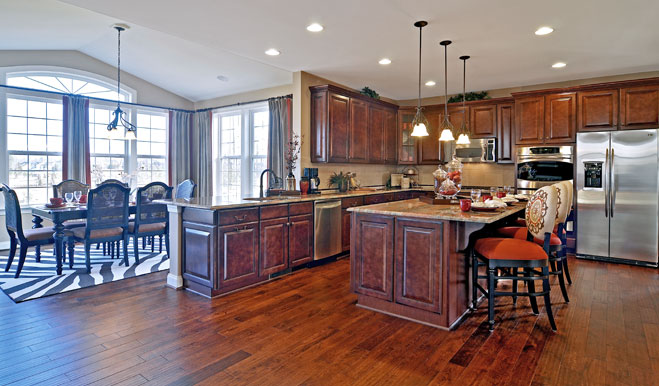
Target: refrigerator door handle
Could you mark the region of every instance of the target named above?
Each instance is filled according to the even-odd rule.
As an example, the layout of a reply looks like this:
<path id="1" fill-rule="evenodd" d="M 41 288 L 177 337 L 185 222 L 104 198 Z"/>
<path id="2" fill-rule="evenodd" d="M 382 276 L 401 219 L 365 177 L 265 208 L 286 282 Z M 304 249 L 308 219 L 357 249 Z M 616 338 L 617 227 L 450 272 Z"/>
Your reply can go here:
<path id="1" fill-rule="evenodd" d="M 609 177 L 609 150 L 607 147 L 605 154 L 604 176 L 603 180 L 604 184 L 605 202 L 604 209 L 605 215 L 608 219 L 608 215 L 609 201 L 608 203 L 609 195 L 609 185 L 608 181 Z"/>
<path id="2" fill-rule="evenodd" d="M 610 206 L 610 215 L 612 219 L 614 215 L 614 209 L 616 197 L 617 188 L 615 178 L 614 154 L 614 148 L 611 148 L 611 163 L 610 161 L 611 169 L 611 176 L 610 185 L 611 185 L 609 190 L 611 191 Z"/>

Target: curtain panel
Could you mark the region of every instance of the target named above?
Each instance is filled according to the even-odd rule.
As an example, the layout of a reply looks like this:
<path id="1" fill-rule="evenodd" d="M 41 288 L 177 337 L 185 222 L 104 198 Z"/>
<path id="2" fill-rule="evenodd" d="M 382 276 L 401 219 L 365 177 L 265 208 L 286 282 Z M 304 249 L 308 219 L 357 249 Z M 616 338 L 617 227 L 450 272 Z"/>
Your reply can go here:
<path id="1" fill-rule="evenodd" d="M 213 193 L 212 158 L 212 111 L 199 111 L 194 113 L 191 147 L 191 171 L 192 179 L 198 186 L 196 192 L 196 197 L 212 197 Z"/>
<path id="2" fill-rule="evenodd" d="M 186 179 L 192 178 L 191 157 L 191 149 L 192 143 L 191 139 L 193 115 L 194 114 L 190 112 L 169 110 L 169 152 L 168 156 L 169 168 L 169 184 L 174 187 Z"/>
<path id="3" fill-rule="evenodd" d="M 267 162 L 268 168 L 272 169 L 276 175 L 282 178 L 286 177 L 286 163 L 284 158 L 286 146 L 292 136 L 292 97 L 288 96 L 282 96 L 268 99 L 269 111 L 268 155 L 267 156 Z M 270 183 L 274 182 L 271 176 Z"/>
<path id="4" fill-rule="evenodd" d="M 62 180 L 73 179 L 87 184 L 91 184 L 90 150 L 89 139 L 89 98 L 75 95 L 63 95 L 63 136 L 62 159 Z"/>

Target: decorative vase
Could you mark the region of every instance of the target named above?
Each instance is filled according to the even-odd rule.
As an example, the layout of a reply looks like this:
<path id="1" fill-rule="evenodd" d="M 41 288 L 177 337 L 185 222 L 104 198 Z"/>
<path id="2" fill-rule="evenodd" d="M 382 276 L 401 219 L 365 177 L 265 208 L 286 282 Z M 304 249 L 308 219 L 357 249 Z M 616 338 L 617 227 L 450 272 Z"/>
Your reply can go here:
<path id="1" fill-rule="evenodd" d="M 340 181 L 338 185 L 339 192 L 343 193 L 347 191 L 348 185 L 347 181 Z"/>
<path id="2" fill-rule="evenodd" d="M 288 191 L 295 191 L 296 189 L 296 181 L 295 176 L 291 173 L 289 173 L 285 178 L 285 190 Z"/>
<path id="3" fill-rule="evenodd" d="M 300 184 L 299 182 L 300 188 L 300 190 L 302 195 L 307 195 L 310 183 L 310 182 L 308 177 L 301 177 Z"/>

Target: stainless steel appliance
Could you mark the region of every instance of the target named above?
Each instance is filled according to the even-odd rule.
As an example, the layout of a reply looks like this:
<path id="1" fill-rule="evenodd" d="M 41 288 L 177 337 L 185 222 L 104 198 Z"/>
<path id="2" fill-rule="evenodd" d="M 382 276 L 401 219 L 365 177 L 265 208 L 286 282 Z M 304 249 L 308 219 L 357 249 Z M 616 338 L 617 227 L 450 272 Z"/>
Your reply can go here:
<path id="1" fill-rule="evenodd" d="M 539 188 L 563 181 L 573 180 L 574 157 L 573 146 L 536 146 L 518 147 L 516 157 L 516 183 L 517 189 L 520 193 L 527 194 L 532 193 Z"/>
<path id="2" fill-rule="evenodd" d="M 659 241 L 659 129 L 584 133 L 577 133 L 576 202 L 577 217 L 576 246 L 577 257 L 592 258 L 646 265 L 657 266 Z"/>
<path id="3" fill-rule="evenodd" d="M 479 162 L 483 162 L 492 163 L 496 162 L 496 148 L 497 142 L 496 138 L 483 138 L 481 139 L 471 139 L 469 144 L 458 144 L 454 145 L 453 153 L 457 159 L 464 163 Z M 449 157 L 447 161 L 451 161 Z"/>
<path id="4" fill-rule="evenodd" d="M 341 235 L 342 229 L 341 204 L 341 200 L 319 200 L 314 202 L 314 260 L 317 260 L 338 254 L 342 252 L 342 240 Z"/>

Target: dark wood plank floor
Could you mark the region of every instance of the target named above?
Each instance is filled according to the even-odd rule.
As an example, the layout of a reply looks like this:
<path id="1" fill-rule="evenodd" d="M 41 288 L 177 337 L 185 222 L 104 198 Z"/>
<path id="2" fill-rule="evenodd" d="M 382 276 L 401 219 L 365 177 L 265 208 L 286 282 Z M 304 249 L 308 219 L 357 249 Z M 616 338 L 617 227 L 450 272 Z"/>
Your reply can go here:
<path id="1" fill-rule="evenodd" d="M 503 298 L 497 309 L 498 328 L 491 334 L 486 329 L 484 304 L 454 332 L 443 331 L 358 308 L 355 296 L 349 293 L 349 261 L 343 260 L 297 273 L 257 287 L 211 301 L 187 292 L 164 288 L 165 273 L 157 273 L 18 304 L 0 294 L 0 384 L 94 385 L 241 384 L 275 385 L 356 384 L 381 385 L 468 384 L 655 385 L 659 384 L 659 279 L 658 270 L 571 259 L 574 283 L 569 289 L 572 302 L 564 305 L 555 282 L 552 289 L 559 332 L 552 334 L 545 315 L 534 317 L 525 298 L 514 308 L 509 300 Z"/>

